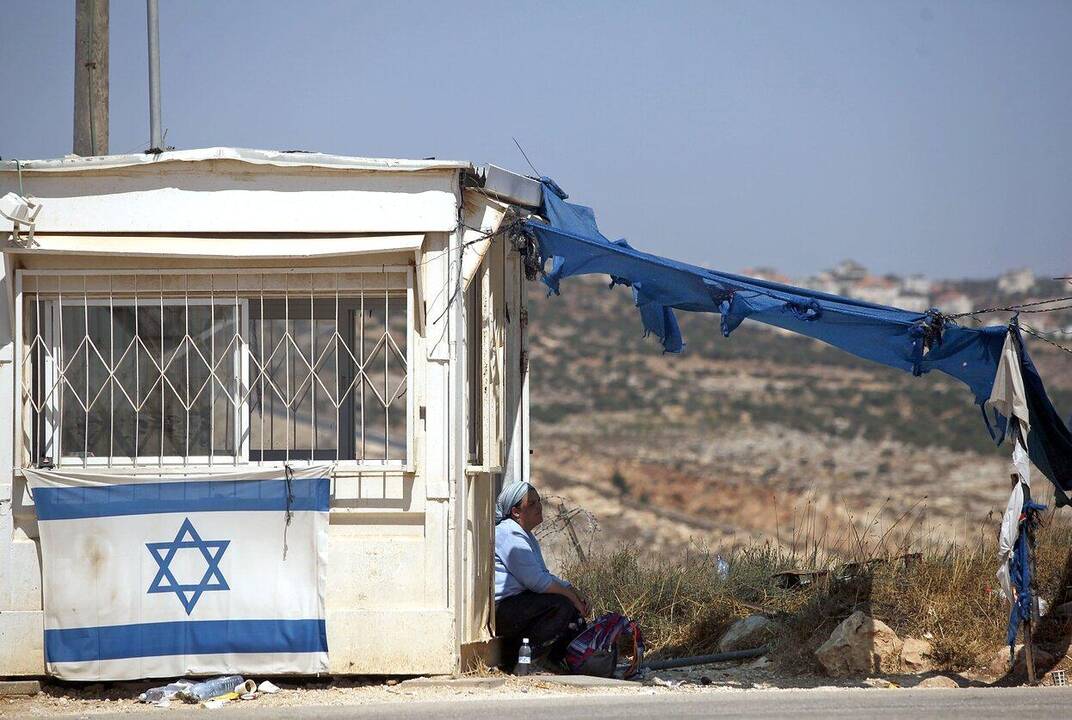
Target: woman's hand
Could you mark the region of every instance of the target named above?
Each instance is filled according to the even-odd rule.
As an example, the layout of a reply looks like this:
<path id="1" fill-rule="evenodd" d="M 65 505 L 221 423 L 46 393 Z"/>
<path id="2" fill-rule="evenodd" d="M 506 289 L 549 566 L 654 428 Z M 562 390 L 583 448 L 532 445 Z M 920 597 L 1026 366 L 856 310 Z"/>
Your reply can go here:
<path id="1" fill-rule="evenodd" d="M 590 609 L 590 604 L 587 598 L 574 587 L 552 582 L 545 592 L 562 595 L 568 599 L 582 616 L 586 617 Z"/>

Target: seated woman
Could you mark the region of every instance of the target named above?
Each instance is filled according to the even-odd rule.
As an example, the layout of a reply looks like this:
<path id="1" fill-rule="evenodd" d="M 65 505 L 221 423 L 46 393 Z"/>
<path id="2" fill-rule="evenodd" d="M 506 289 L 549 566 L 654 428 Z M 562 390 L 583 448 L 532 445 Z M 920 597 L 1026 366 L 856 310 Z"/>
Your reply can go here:
<path id="1" fill-rule="evenodd" d="M 547 570 L 538 541 L 531 532 L 543 521 L 541 497 L 532 485 L 526 482 L 515 482 L 505 487 L 498 497 L 496 518 L 495 587 L 495 617 L 497 634 L 503 639 L 502 653 L 504 669 L 512 671 L 523 638 L 528 638 L 534 658 L 545 656 L 553 663 L 560 663 L 568 646 L 579 630 L 580 622 L 589 610 L 588 601 L 567 581 L 556 577 Z"/>

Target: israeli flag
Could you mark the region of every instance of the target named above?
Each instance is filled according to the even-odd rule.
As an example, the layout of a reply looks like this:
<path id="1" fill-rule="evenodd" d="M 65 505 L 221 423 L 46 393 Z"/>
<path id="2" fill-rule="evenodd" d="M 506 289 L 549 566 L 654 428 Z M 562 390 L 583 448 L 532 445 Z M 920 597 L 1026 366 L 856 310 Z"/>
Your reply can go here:
<path id="1" fill-rule="evenodd" d="M 314 674 L 328 671 L 325 601 L 329 466 L 193 477 L 104 476 L 90 473 L 25 470 L 39 519 L 43 577 L 45 661 L 49 674 L 68 680 L 118 680 L 208 674 Z"/>

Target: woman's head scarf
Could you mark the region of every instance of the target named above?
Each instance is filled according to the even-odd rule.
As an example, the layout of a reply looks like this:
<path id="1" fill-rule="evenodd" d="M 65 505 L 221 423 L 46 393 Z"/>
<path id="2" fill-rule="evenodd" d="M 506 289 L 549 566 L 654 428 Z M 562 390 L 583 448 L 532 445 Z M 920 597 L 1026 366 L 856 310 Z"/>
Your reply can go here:
<path id="1" fill-rule="evenodd" d="M 525 498 L 528 492 L 535 489 L 530 483 L 521 481 L 516 481 L 506 486 L 505 486 L 498 496 L 496 504 L 496 525 L 511 517 L 511 510 Z"/>

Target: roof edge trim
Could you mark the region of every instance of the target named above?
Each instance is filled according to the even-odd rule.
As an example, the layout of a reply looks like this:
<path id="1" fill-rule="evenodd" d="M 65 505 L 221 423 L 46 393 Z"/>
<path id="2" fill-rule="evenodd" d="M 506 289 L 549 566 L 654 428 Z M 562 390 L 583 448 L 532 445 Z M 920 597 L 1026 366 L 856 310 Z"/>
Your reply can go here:
<path id="1" fill-rule="evenodd" d="M 228 160 L 263 166 L 336 169 L 341 170 L 410 172 L 459 169 L 475 172 L 473 164 L 467 161 L 439 160 L 422 160 L 358 157 L 309 152 L 293 152 L 225 147 L 208 148 L 168 151 L 157 154 L 139 153 L 133 154 L 30 160 L 0 160 L 0 172 L 48 172 L 85 171 L 147 166 L 166 163 Z"/>

